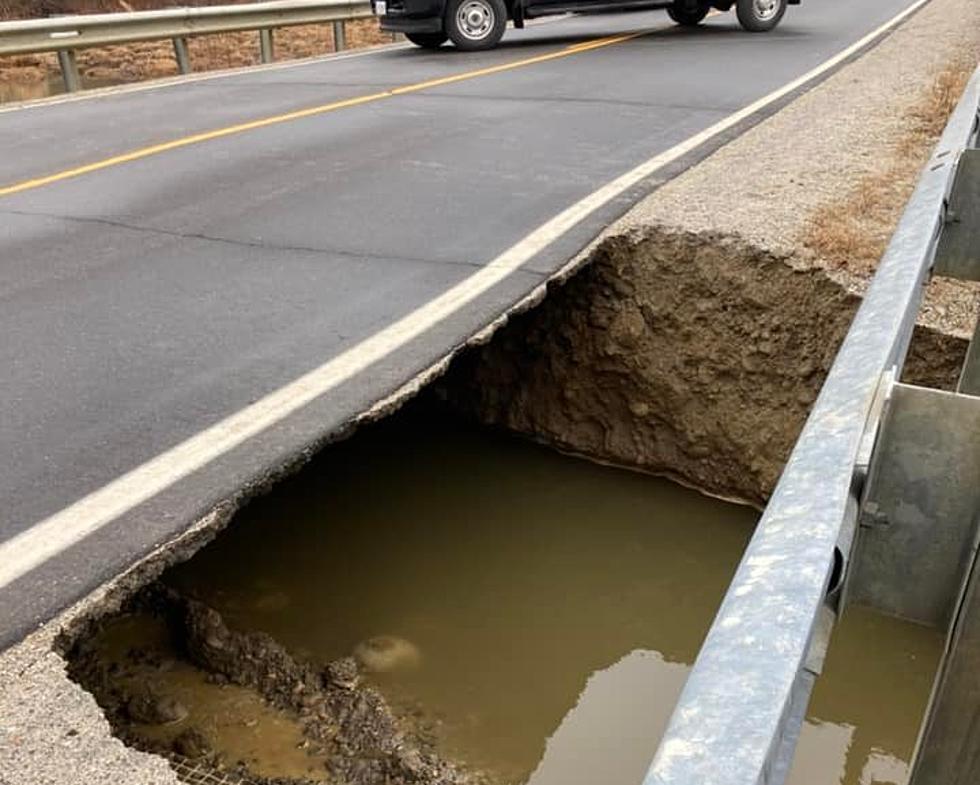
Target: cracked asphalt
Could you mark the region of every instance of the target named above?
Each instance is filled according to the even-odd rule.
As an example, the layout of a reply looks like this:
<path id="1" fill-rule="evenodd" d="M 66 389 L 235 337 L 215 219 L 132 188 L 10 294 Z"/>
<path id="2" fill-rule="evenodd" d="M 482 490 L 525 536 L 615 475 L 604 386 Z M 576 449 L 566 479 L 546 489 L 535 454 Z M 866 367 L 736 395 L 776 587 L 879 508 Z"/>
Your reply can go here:
<path id="1" fill-rule="evenodd" d="M 598 37 L 641 30 L 644 35 L 610 46 L 190 145 L 0 198 L 0 541 L 15 536 L 135 467 L 338 355 L 456 284 L 562 210 L 617 176 L 807 72 L 912 4 L 910 0 L 803 0 L 775 33 L 758 37 L 740 32 L 731 13 L 712 18 L 703 30 L 672 28 L 662 12 L 575 17 L 510 33 L 498 51 L 476 54 L 391 48 L 359 56 L 0 112 L 0 188 L 191 134 L 543 54 Z M 0 591 L 0 646 L 8 644 L 189 526 L 216 505 L 248 490 L 434 365 L 546 281 L 607 225 L 660 183 L 658 176 L 594 213 L 462 310 L 280 423 L 181 480 Z M 710 143 L 683 162 L 688 166 L 714 149 Z"/>

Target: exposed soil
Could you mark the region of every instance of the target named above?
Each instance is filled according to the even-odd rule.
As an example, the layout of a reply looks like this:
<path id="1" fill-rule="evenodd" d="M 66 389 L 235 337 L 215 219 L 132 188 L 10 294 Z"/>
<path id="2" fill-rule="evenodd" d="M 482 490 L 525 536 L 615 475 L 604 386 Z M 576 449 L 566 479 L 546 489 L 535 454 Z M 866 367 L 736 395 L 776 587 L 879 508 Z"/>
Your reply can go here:
<path id="1" fill-rule="evenodd" d="M 322 666 L 295 659 L 285 648 L 265 634 L 233 632 L 216 611 L 157 583 L 139 593 L 127 604 L 126 613 L 164 619 L 181 657 L 208 674 L 209 683 L 235 685 L 257 692 L 269 707 L 300 727 L 309 760 L 323 762 L 321 776 L 270 778 L 254 771 L 248 761 L 229 760 L 214 747 L 204 727 L 183 723 L 180 732 L 165 739 L 147 729 L 187 721 L 188 710 L 154 683 L 154 675 L 172 666 L 173 651 L 148 639 L 126 650 L 123 664 L 109 657 L 99 627 L 91 628 L 69 654 L 70 676 L 93 693 L 119 737 L 136 748 L 173 758 L 190 759 L 197 765 L 231 773 L 256 783 L 304 783 L 324 780 L 352 785 L 384 783 L 418 783 L 422 785 L 479 785 L 488 781 L 485 775 L 466 770 L 435 755 L 426 718 L 418 711 L 396 716 L 379 692 L 363 682 L 360 667 L 352 656 Z"/>
<path id="2" fill-rule="evenodd" d="M 954 24 L 938 6 L 922 13 L 938 70 L 915 75 L 917 89 L 886 112 L 874 114 L 875 134 L 860 132 L 869 120 L 856 111 L 842 128 L 812 129 L 813 122 L 841 123 L 838 92 L 861 78 L 846 71 L 647 199 L 597 246 L 583 270 L 565 284 L 555 285 L 540 308 L 512 320 L 488 346 L 470 351 L 438 387 L 438 394 L 478 421 L 507 428 L 562 449 L 599 460 L 668 476 L 714 494 L 762 504 L 771 492 L 922 169 L 975 67 L 980 38 L 975 27 L 958 36 L 945 29 Z M 980 288 L 974 283 L 937 279 L 930 284 L 905 368 L 906 381 L 940 389 L 954 389 L 976 319 Z M 773 152 L 767 140 L 796 134 L 768 127 L 782 123 L 794 129 L 801 119 L 806 122 L 803 144 L 835 144 L 831 158 L 860 158 L 862 166 L 828 168 L 823 153 Z M 923 36 L 910 24 L 852 69 L 875 68 L 902 36 Z M 878 76 L 876 90 L 910 80 Z M 941 44 L 929 35 L 938 24 L 948 40 Z M 823 192 L 828 198 L 811 206 L 806 201 Z M 848 190 L 837 187 L 844 171 Z"/>
<path id="3" fill-rule="evenodd" d="M 606 462 L 668 476 L 714 494 L 761 504 L 771 491 L 861 300 L 819 270 L 795 268 L 791 260 L 731 238 L 654 229 L 609 238 L 596 249 L 589 265 L 564 285 L 556 286 L 539 308 L 512 320 L 487 346 L 471 350 L 436 387 L 438 395 L 480 422 L 517 431 L 558 448 Z M 939 388 L 953 388 L 966 350 L 967 341 L 920 327 L 905 371 L 909 381 Z"/>

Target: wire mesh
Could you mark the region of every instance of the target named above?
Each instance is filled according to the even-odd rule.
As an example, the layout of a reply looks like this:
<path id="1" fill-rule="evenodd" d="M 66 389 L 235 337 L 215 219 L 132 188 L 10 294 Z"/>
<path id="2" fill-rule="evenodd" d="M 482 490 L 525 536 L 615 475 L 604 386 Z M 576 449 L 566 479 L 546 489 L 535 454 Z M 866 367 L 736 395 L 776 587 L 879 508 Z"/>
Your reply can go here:
<path id="1" fill-rule="evenodd" d="M 255 785 L 252 781 L 232 772 L 221 770 L 206 762 L 189 759 L 178 755 L 173 755 L 169 757 L 172 768 L 180 780 L 187 785 Z"/>

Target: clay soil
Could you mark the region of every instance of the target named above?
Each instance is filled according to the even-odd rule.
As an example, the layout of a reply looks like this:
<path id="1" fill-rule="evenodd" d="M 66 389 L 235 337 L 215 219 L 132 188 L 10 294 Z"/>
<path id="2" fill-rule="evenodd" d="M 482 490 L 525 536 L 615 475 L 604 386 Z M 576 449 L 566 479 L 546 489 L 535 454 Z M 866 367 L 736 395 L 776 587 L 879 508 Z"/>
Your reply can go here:
<path id="1" fill-rule="evenodd" d="M 762 505 L 772 491 L 904 207 L 976 63 L 972 54 L 951 58 L 921 94 L 889 121 L 902 131 L 884 155 L 874 156 L 880 167 L 852 181 L 850 189 L 810 213 L 795 247 L 771 246 L 725 231 L 692 231 L 668 221 L 649 220 L 610 235 L 595 248 L 583 270 L 563 284 L 555 284 L 539 308 L 513 319 L 487 346 L 471 350 L 438 385 L 439 396 L 477 421 L 511 430 L 570 453 L 673 478 L 709 493 Z M 938 389 L 954 390 L 976 317 L 977 285 L 938 278 L 928 288 L 924 311 L 936 317 L 916 328 L 905 371 L 905 381 Z"/>
<path id="2" fill-rule="evenodd" d="M 561 450 L 604 462 L 671 478 L 714 495 L 761 505 L 771 492 L 861 299 L 816 270 L 795 269 L 790 259 L 728 237 L 651 229 L 634 235 L 611 237 L 595 251 L 588 266 L 565 284 L 556 288 L 538 308 L 511 321 L 488 345 L 469 351 L 437 385 L 435 394 L 476 421 L 514 431 Z M 946 389 L 954 387 L 967 342 L 934 330 L 919 328 L 906 368 L 906 378 L 918 384 Z"/>

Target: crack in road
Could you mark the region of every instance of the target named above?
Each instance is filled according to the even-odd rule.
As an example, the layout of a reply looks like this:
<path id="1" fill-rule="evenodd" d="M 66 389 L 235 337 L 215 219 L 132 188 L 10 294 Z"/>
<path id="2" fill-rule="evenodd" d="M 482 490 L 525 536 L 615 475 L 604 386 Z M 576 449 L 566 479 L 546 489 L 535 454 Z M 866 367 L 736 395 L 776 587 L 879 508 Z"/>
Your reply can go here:
<path id="1" fill-rule="evenodd" d="M 479 262 L 456 260 L 442 260 L 427 258 L 404 256 L 389 256 L 375 253 L 334 248 L 321 248 L 309 246 L 278 244 L 256 240 L 247 240 L 224 237 L 196 232 L 188 232 L 131 224 L 124 221 L 86 216 L 70 216 L 36 211 L 14 210 L 2 210 L 0 215 L 43 218 L 74 223 L 108 226 L 136 232 L 180 239 L 196 240 L 264 250 L 304 253 L 345 258 L 364 261 L 403 262 L 460 267 L 468 269 L 479 269 L 486 266 Z"/>

